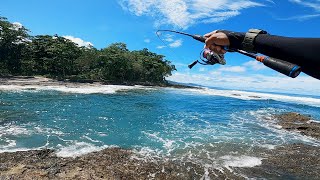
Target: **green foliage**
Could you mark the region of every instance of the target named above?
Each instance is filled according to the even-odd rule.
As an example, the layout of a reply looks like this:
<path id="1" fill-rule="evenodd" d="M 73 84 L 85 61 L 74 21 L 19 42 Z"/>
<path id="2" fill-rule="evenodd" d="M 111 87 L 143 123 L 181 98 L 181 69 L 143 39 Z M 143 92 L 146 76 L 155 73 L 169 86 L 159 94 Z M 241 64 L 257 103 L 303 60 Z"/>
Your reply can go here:
<path id="1" fill-rule="evenodd" d="M 7 21 L 7 19 L 3 17 L 0 17 L 0 75 L 4 73 L 19 74 L 21 73 L 21 62 L 22 60 L 26 55 L 24 50 L 30 41 L 30 37 L 28 34 L 28 30 L 23 27 L 21 27 L 17 24 L 13 24 Z"/>
<path id="2" fill-rule="evenodd" d="M 88 80 L 103 81 L 113 83 L 165 83 L 165 77 L 170 76 L 172 71 L 177 69 L 161 55 L 151 52 L 147 49 L 136 51 L 129 51 L 125 43 L 115 43 L 98 51 L 95 47 L 80 47 L 73 42 L 63 37 L 56 35 L 52 36 L 48 35 L 40 35 L 33 37 L 28 34 L 28 30 L 24 28 L 8 22 L 6 18 L 0 17 L 0 75 L 42 75 L 60 79 Z"/>
<path id="3" fill-rule="evenodd" d="M 75 60 L 80 57 L 82 52 L 81 48 L 77 47 L 77 45 L 71 41 L 62 37 L 56 35 L 52 36 L 46 35 L 44 36 L 35 36 L 31 44 L 32 60 L 34 61 L 34 65 L 32 69 L 36 74 L 46 75 L 47 74 L 53 77 L 62 78 L 75 74 Z"/>

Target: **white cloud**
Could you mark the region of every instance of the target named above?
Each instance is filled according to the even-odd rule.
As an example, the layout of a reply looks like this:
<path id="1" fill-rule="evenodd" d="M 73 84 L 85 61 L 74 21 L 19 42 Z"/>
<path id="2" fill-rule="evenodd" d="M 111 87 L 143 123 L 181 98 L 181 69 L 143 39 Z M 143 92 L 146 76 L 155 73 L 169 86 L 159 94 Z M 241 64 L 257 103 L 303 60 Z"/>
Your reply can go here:
<path id="1" fill-rule="evenodd" d="M 241 73 L 246 71 L 246 68 L 241 66 L 222 66 L 216 71 L 225 72 L 232 72 Z"/>
<path id="2" fill-rule="evenodd" d="M 320 85 L 319 80 L 308 76 L 302 75 L 296 78 L 290 78 L 286 76 L 280 74 L 276 76 L 269 76 L 258 74 L 245 74 L 229 75 L 216 71 L 209 74 L 198 74 L 182 73 L 176 72 L 172 74 L 174 75 L 166 79 L 177 82 L 186 83 L 193 83 L 201 85 L 218 87 L 235 89 L 254 90 L 268 91 L 281 92 L 288 92 L 298 94 L 303 94 L 318 95 L 320 91 Z"/>
<path id="3" fill-rule="evenodd" d="M 67 36 L 62 36 L 67 39 L 68 39 L 77 44 L 78 44 L 79 47 L 83 47 L 81 46 L 88 47 L 92 46 L 94 45 L 90 42 L 85 41 L 80 38 L 77 38 L 69 35 Z"/>
<path id="4" fill-rule="evenodd" d="M 295 3 L 308 7 L 312 8 L 317 11 L 320 11 L 320 0 L 288 0 L 291 2 Z"/>
<path id="5" fill-rule="evenodd" d="M 150 43 L 152 41 L 149 39 L 145 39 L 144 42 L 146 43 Z"/>
<path id="6" fill-rule="evenodd" d="M 22 28 L 24 26 L 19 22 L 15 22 L 11 24 L 15 25 L 14 26 L 18 28 Z"/>
<path id="7" fill-rule="evenodd" d="M 265 0 L 270 3 L 274 4 L 276 3 L 272 0 Z"/>
<path id="8" fill-rule="evenodd" d="M 155 48 L 159 49 L 162 49 L 166 47 L 167 46 L 162 45 L 164 46 L 158 46 Z"/>
<path id="9" fill-rule="evenodd" d="M 174 35 L 170 34 L 165 34 L 164 37 L 164 41 L 169 42 L 170 42 L 174 41 L 173 37 L 174 39 Z"/>
<path id="10" fill-rule="evenodd" d="M 165 45 L 163 46 L 159 46 L 156 48 L 161 49 L 167 47 L 173 48 L 177 48 L 181 46 L 182 46 L 183 41 L 181 40 L 183 39 L 175 39 L 175 36 L 172 34 L 166 34 L 168 33 L 163 34 L 159 32 L 158 31 L 158 36 Z"/>
<path id="11" fill-rule="evenodd" d="M 212 71 L 208 74 L 215 76 L 220 76 L 222 73 L 223 72 L 217 71 Z"/>
<path id="12" fill-rule="evenodd" d="M 19 22 L 16 22 L 12 23 L 13 27 L 9 29 L 13 30 L 16 30 L 17 31 L 23 27 L 23 25 Z"/>
<path id="13" fill-rule="evenodd" d="M 285 18 L 277 18 L 277 20 L 294 20 L 303 21 L 308 20 L 314 18 L 320 17 L 320 14 L 312 14 L 308 15 L 302 15 L 296 16 Z"/>
<path id="14" fill-rule="evenodd" d="M 257 70 L 267 69 L 265 65 L 262 63 L 255 60 L 251 60 L 253 61 L 249 61 L 243 64 L 245 66 L 254 70 L 259 71 Z"/>
<path id="15" fill-rule="evenodd" d="M 320 13 L 319 15 L 320 9 L 320 0 L 289 0 L 289 2 L 297 4 L 308 8 L 312 8 L 315 12 L 313 13 L 309 11 L 309 14 L 297 15 L 289 17 L 283 18 L 275 18 L 278 20 L 292 20 L 303 21 L 315 18 L 320 17 Z"/>
<path id="16" fill-rule="evenodd" d="M 177 39 L 179 40 L 176 40 L 168 45 L 172 48 L 176 48 L 182 46 L 182 41 L 183 43 L 182 39 Z"/>
<path id="17" fill-rule="evenodd" d="M 223 21 L 235 16 L 240 15 L 242 10 L 254 7 L 265 6 L 261 3 L 256 2 L 249 0 L 214 0 L 216 1 L 208 0 L 144 0 L 119 0 L 120 4 L 122 8 L 138 16 L 146 15 L 151 17 L 155 19 L 155 26 L 166 25 L 173 25 L 173 26 L 185 29 L 190 26 L 197 23 L 210 23 Z"/>

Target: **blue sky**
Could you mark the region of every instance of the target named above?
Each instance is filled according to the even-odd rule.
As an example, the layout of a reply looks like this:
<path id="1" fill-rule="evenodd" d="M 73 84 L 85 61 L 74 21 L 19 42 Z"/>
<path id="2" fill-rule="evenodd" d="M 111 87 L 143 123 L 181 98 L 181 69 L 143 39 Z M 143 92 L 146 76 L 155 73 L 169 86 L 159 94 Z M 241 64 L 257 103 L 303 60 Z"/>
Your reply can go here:
<path id="1" fill-rule="evenodd" d="M 156 29 L 173 29 L 198 34 L 204 34 L 216 29 L 224 29 L 243 32 L 251 28 L 259 28 L 267 30 L 270 34 L 297 37 L 320 37 L 320 0 L 283 0 L 279 1 L 265 0 L 143 0 L 57 0 L 53 1 L 45 0 L 2 0 L 0 8 L 0 16 L 6 17 L 12 22 L 20 23 L 29 29 L 33 35 L 44 34 L 57 34 L 69 38 L 82 45 L 92 44 L 98 49 L 103 48 L 114 42 L 125 42 L 130 50 L 138 50 L 146 47 L 150 50 L 166 56 L 178 69 L 170 79 L 176 81 L 188 83 L 195 83 L 217 87 L 241 89 L 276 91 L 309 94 L 317 94 L 320 90 L 320 82 L 303 74 L 296 79 L 292 79 L 266 68 L 262 65 L 240 54 L 230 53 L 226 54 L 227 65 L 223 66 L 218 65 L 212 66 L 197 66 L 190 71 L 186 65 L 198 58 L 203 44 L 181 36 L 174 36 L 166 46 L 155 35 Z"/>

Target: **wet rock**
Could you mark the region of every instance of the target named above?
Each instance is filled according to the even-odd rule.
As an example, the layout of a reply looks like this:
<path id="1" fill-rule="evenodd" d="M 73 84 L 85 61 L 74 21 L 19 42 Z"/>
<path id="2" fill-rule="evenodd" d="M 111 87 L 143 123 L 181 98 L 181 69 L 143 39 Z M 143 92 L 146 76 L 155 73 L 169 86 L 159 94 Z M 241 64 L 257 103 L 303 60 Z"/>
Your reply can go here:
<path id="1" fill-rule="evenodd" d="M 57 157 L 52 150 L 47 150 L 31 151 L 8 153 L 0 153 L 0 179 L 170 179 L 174 180 L 185 179 L 200 179 L 203 177 L 209 177 L 212 179 L 244 179 L 244 178 L 231 172 L 226 169 L 222 171 L 215 169 L 206 168 L 192 163 L 185 163 L 179 162 L 158 160 L 150 161 L 139 160 L 133 157 L 133 151 L 116 148 L 112 148 L 74 158 L 65 158 Z"/>
<path id="2" fill-rule="evenodd" d="M 258 96 L 249 96 L 247 97 L 259 99 L 262 97 Z"/>
<path id="3" fill-rule="evenodd" d="M 319 147 L 317 147 L 301 144 L 294 144 L 282 146 L 270 151 L 268 154 L 268 158 L 262 160 L 262 165 L 250 168 L 236 168 L 236 171 L 245 175 L 250 178 L 264 178 L 268 177 L 268 179 L 309 179 L 307 180 L 316 179 L 320 179 L 320 154 Z"/>
<path id="4" fill-rule="evenodd" d="M 312 120 L 311 116 L 302 115 L 297 113 L 284 113 L 286 114 L 277 115 L 274 117 L 278 120 L 278 124 L 283 128 L 289 131 L 295 131 L 299 132 L 304 135 L 310 136 L 317 139 L 320 139 L 320 123 L 314 122 Z"/>

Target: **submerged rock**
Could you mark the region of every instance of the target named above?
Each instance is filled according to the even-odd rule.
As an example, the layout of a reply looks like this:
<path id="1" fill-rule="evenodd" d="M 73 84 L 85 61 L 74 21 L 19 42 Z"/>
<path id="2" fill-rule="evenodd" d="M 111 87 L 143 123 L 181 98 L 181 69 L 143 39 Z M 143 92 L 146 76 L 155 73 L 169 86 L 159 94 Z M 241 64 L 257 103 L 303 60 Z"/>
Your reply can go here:
<path id="1" fill-rule="evenodd" d="M 250 168 L 236 168 L 236 172 L 243 174 L 250 178 L 255 178 L 278 179 L 309 179 L 307 180 L 316 179 L 320 179 L 320 151 L 319 147 L 317 147 L 301 144 L 294 144 L 282 146 L 268 152 L 268 158 L 262 160 L 262 165 Z"/>
<path id="2" fill-rule="evenodd" d="M 317 139 L 320 139 L 320 123 L 319 123 L 312 121 L 312 120 L 311 116 L 307 116 L 296 113 L 284 113 L 286 114 L 277 115 L 274 117 L 278 120 L 278 124 L 284 129 L 285 129 L 289 131 L 295 131 L 299 132 L 304 135 L 310 136 Z"/>

